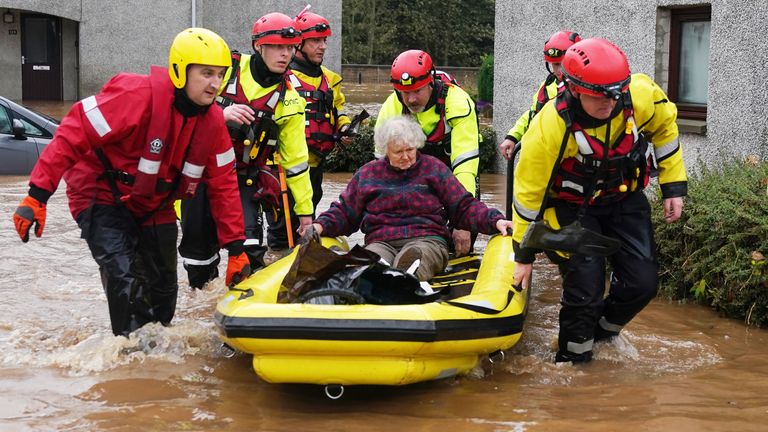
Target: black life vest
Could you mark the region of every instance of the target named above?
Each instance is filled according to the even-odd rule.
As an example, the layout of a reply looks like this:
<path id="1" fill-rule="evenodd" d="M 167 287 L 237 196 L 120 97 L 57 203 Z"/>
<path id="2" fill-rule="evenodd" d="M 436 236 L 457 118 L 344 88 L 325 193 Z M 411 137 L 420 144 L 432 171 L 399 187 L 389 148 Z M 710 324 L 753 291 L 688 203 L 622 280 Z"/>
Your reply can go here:
<path id="1" fill-rule="evenodd" d="M 608 152 L 606 156 L 604 143 L 586 133 L 583 127 L 573 120 L 569 107 L 566 93 L 560 93 L 556 100 L 556 109 L 566 124 L 566 134 L 573 134 L 579 148 L 579 153 L 574 157 L 565 158 L 562 162 L 553 182 L 552 188 L 558 199 L 579 204 L 584 202 L 586 193 L 592 193 L 588 204 L 599 205 L 619 201 L 627 196 L 629 192 L 643 189 L 648 184 L 652 149 L 644 135 L 638 131 L 629 90 L 623 95 L 623 115 L 625 119 L 625 127 L 614 143 L 607 146 Z"/>
<path id="2" fill-rule="evenodd" d="M 239 125 L 227 124 L 235 153 L 238 170 L 250 167 L 263 167 L 276 151 L 279 129 L 275 119 L 275 110 L 279 102 L 283 100 L 286 92 L 287 84 L 284 80 L 280 81 L 273 91 L 257 99 L 248 100 L 240 80 L 241 69 L 240 62 L 242 56 L 250 61 L 250 55 L 243 56 L 238 51 L 232 51 L 232 71 L 225 90 L 217 99 L 217 103 L 224 108 L 234 104 L 245 104 L 250 106 L 254 111 L 255 120 L 249 125 Z"/>
<path id="3" fill-rule="evenodd" d="M 338 114 L 333 104 L 334 100 L 334 93 L 325 74 L 321 74 L 320 86 L 316 87 L 302 80 L 289 70 L 288 77 L 293 87 L 307 102 L 305 110 L 305 129 L 306 139 L 309 150 L 324 158 L 333 149 L 335 140 L 334 135 Z"/>

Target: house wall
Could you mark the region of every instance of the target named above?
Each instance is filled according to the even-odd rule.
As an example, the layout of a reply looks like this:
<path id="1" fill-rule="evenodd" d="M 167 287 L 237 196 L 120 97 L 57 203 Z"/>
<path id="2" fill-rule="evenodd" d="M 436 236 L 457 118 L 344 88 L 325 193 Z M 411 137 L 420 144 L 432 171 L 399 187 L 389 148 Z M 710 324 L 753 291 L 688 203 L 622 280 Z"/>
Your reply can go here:
<path id="1" fill-rule="evenodd" d="M 500 141 L 522 112 L 530 107 L 532 96 L 546 75 L 542 53 L 544 41 L 554 32 L 565 29 L 578 32 L 584 37 L 602 37 L 611 40 L 626 52 L 632 71 L 648 74 L 666 90 L 666 66 L 664 62 L 668 54 L 669 8 L 701 5 L 707 2 L 683 0 L 663 0 L 651 1 L 629 0 L 621 2 L 594 0 L 576 3 L 550 1 L 536 2 L 512 0 L 496 3 L 494 126 Z M 733 155 L 739 159 L 751 154 L 768 156 L 768 127 L 765 104 L 768 93 L 766 78 L 768 59 L 768 42 L 761 36 L 768 33 L 768 3 L 764 0 L 746 0 L 738 2 L 726 0 L 712 0 L 712 26 L 709 63 L 708 108 L 705 134 L 683 132 L 680 137 L 687 166 L 691 168 L 702 162 L 711 164 Z"/>
<path id="2" fill-rule="evenodd" d="M 17 15 L 16 24 L 0 24 L 0 93 L 14 99 L 21 99 L 20 35 L 10 36 L 7 31 L 10 25 L 19 28 L 19 11 L 38 12 L 65 18 L 74 22 L 63 25 L 64 65 L 64 94 L 66 99 L 78 99 L 97 92 L 110 77 L 122 71 L 147 74 L 151 64 L 166 65 L 169 45 L 177 33 L 192 25 L 192 3 L 195 1 L 195 26 L 210 28 L 225 38 L 232 49 L 250 52 L 250 34 L 255 19 L 269 12 L 278 11 L 293 17 L 307 4 L 307 0 L 234 0 L 223 2 L 213 0 L 133 0 L 129 1 L 101 0 L 14 1 L 0 0 L 0 9 L 11 9 Z M 330 38 L 325 65 L 340 72 L 341 46 L 341 2 L 330 0 L 317 0 L 312 2 L 312 11 L 323 15 L 330 21 L 334 35 Z M 79 50 L 79 62 L 75 54 Z"/>

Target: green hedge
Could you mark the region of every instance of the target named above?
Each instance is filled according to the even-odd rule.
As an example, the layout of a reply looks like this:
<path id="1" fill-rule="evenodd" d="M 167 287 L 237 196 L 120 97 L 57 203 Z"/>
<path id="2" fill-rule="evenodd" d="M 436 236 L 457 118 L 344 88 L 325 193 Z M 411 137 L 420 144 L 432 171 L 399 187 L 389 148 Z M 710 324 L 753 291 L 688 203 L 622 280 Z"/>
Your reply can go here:
<path id="1" fill-rule="evenodd" d="M 353 142 L 346 146 L 342 144 L 336 146 L 332 152 L 327 157 L 325 163 L 325 171 L 332 172 L 353 172 L 366 163 L 374 159 L 373 151 L 374 147 L 373 140 L 373 133 L 375 122 L 375 118 L 371 118 L 370 122 L 360 125 L 358 131 L 358 135 L 353 138 Z"/>
<path id="2" fill-rule="evenodd" d="M 768 163 L 762 162 L 748 164 L 732 161 L 721 168 L 715 169 L 700 168 L 700 174 L 689 179 L 689 190 L 681 220 L 672 224 L 664 223 L 662 205 L 655 204 L 653 218 L 660 265 L 660 295 L 675 299 L 691 299 L 711 306 L 727 317 L 743 320 L 747 325 L 764 326 L 768 323 L 768 269 L 764 255 L 768 253 Z"/>
<path id="3" fill-rule="evenodd" d="M 494 71 L 494 58 L 493 54 L 487 54 L 482 57 L 482 63 L 478 73 L 478 81 L 477 85 L 478 91 L 478 99 L 476 100 L 492 103 L 493 99 Z"/>
<path id="4" fill-rule="evenodd" d="M 349 146 L 338 146 L 326 157 L 325 170 L 329 172 L 354 172 L 361 166 L 369 161 L 373 160 L 373 130 L 375 123 L 375 119 L 369 123 L 361 125 L 359 129 L 359 133 Z M 493 172 L 495 167 L 497 147 L 495 143 L 495 133 L 492 128 L 482 127 L 480 132 L 483 137 L 483 140 L 480 145 L 480 157 L 479 172 Z"/>

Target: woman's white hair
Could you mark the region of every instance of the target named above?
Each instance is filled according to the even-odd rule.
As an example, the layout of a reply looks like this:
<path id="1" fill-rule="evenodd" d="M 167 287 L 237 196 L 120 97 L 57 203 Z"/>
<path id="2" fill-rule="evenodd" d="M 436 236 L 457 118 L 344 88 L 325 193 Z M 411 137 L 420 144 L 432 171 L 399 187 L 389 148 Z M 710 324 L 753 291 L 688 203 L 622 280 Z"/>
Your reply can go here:
<path id="1" fill-rule="evenodd" d="M 404 116 L 400 115 L 385 120 L 379 127 L 375 129 L 374 138 L 374 142 L 375 146 L 374 151 L 376 158 L 381 158 L 386 155 L 389 144 L 396 142 L 405 144 L 410 148 L 420 149 L 425 145 L 426 137 L 418 123 L 409 116 Z"/>

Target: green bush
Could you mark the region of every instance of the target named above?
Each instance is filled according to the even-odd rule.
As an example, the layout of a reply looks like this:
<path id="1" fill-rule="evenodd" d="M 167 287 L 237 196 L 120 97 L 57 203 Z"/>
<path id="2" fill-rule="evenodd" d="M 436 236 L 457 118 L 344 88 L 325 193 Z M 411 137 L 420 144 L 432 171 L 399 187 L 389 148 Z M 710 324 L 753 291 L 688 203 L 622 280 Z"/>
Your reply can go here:
<path id="1" fill-rule="evenodd" d="M 373 149 L 374 149 L 373 138 L 375 119 L 371 119 L 369 123 L 361 124 L 358 130 L 358 135 L 354 137 L 353 142 L 347 146 L 341 145 L 337 145 L 331 153 L 327 156 L 325 164 L 325 170 L 329 172 L 354 172 L 360 167 L 374 158 Z"/>
<path id="2" fill-rule="evenodd" d="M 359 129 L 359 133 L 350 145 L 346 146 L 338 146 L 327 156 L 325 164 L 325 170 L 329 172 L 354 172 L 361 166 L 374 159 L 373 151 L 374 147 L 373 138 L 373 134 L 375 123 L 375 118 L 369 123 L 361 125 Z M 484 127 L 480 130 L 483 140 L 480 144 L 480 155 L 479 172 L 493 172 L 495 166 L 496 156 L 496 152 L 495 133 L 493 129 L 488 127 Z"/>
<path id="3" fill-rule="evenodd" d="M 495 172 L 495 166 L 497 158 L 497 154 L 496 135 L 494 129 L 490 127 L 481 127 L 480 132 L 482 136 L 482 140 L 480 144 L 480 153 L 479 172 L 484 173 Z"/>
<path id="4" fill-rule="evenodd" d="M 764 255 L 768 253 L 768 162 L 747 164 L 733 161 L 718 169 L 700 168 L 700 174 L 690 178 L 683 216 L 680 221 L 670 224 L 664 223 L 662 205 L 654 205 L 653 219 L 660 267 L 660 294 L 673 299 L 691 299 L 711 306 L 727 317 L 744 320 L 747 325 L 764 326 L 768 323 L 768 269 Z"/>
<path id="5" fill-rule="evenodd" d="M 491 103 L 493 102 L 494 69 L 494 58 L 493 54 L 485 54 L 482 59 L 482 63 L 478 72 L 478 81 L 477 85 L 478 91 L 478 100 Z"/>

